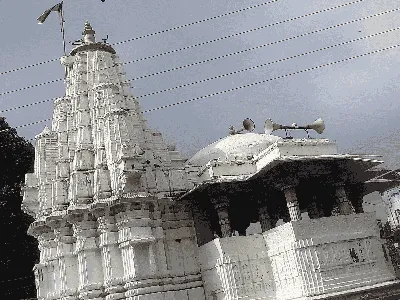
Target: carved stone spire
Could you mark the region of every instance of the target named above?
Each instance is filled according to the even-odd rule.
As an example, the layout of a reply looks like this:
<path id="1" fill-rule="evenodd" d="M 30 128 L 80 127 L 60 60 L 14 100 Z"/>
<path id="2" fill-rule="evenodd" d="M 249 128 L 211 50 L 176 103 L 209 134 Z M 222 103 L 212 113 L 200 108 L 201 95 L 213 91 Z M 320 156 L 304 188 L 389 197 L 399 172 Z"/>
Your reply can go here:
<path id="1" fill-rule="evenodd" d="M 24 189 L 23 208 L 35 217 L 29 232 L 40 240 L 41 260 L 36 266 L 38 297 L 50 299 L 132 299 L 137 297 L 139 278 L 146 277 L 146 287 L 139 295 L 163 289 L 165 279 L 159 277 L 171 278 L 172 274 L 182 276 L 199 271 L 194 255 L 190 255 L 187 270 L 177 271 L 178 266 L 174 267 L 167 260 L 175 251 L 184 252 L 182 247 L 195 247 L 194 237 L 186 233 L 187 225 L 185 211 L 181 213 L 184 223 L 179 219 L 170 223 L 173 230 L 179 222 L 184 229 L 174 239 L 179 240 L 179 250 L 164 248 L 163 218 L 165 214 L 158 209 L 160 203 L 169 203 L 168 197 L 184 192 L 186 188 L 184 162 L 176 152 L 168 149 L 160 134 L 149 129 L 142 115 L 139 104 L 131 92 L 121 63 L 113 48 L 103 43 L 96 43 L 93 28 L 86 21 L 83 33 L 83 41 L 61 60 L 66 69 L 66 95 L 54 102 L 52 128 L 46 128 L 36 138 L 35 174 L 27 174 Z M 198 281 L 199 277 L 190 276 L 186 281 Z M 187 300 L 205 299 L 194 295 Z M 173 286 L 174 290 L 182 288 Z"/>

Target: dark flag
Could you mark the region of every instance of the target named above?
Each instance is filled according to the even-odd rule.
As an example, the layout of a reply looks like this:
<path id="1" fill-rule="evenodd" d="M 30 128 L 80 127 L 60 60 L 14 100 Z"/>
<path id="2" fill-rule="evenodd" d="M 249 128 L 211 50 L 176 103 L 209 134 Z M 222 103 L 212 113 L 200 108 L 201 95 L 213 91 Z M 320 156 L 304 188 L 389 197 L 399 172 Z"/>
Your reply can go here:
<path id="1" fill-rule="evenodd" d="M 63 2 L 60 2 L 51 8 L 46 10 L 44 13 L 37 18 L 38 24 L 42 24 L 47 18 L 52 11 L 56 11 L 60 13 L 58 14 L 62 14 L 62 8 Z"/>

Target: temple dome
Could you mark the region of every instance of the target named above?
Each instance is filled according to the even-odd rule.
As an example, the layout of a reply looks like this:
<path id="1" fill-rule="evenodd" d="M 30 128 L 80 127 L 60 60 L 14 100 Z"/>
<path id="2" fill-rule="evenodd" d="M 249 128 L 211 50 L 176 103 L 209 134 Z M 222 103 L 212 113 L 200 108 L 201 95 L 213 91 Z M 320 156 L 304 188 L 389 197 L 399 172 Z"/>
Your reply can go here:
<path id="1" fill-rule="evenodd" d="M 221 160 L 240 158 L 247 159 L 247 157 L 256 155 L 267 148 L 274 143 L 283 138 L 267 134 L 249 133 L 244 134 L 238 134 L 230 135 L 215 142 L 205 147 L 195 154 L 192 158 L 187 161 L 187 165 L 193 165 L 200 166 L 205 164 L 211 160 L 220 158 Z"/>

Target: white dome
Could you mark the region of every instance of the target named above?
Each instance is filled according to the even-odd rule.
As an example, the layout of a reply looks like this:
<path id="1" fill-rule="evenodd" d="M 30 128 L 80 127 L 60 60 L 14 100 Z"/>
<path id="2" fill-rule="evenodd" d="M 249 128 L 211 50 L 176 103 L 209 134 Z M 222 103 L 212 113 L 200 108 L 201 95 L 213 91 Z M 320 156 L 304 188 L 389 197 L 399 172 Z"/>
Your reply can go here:
<path id="1" fill-rule="evenodd" d="M 211 144 L 196 153 L 192 158 L 187 161 L 187 164 L 191 165 L 202 166 L 211 160 L 220 158 L 221 160 L 239 158 L 245 159 L 249 156 L 257 155 L 274 143 L 282 138 L 277 136 L 253 133 L 246 133 L 244 134 L 240 134 L 230 135 Z"/>

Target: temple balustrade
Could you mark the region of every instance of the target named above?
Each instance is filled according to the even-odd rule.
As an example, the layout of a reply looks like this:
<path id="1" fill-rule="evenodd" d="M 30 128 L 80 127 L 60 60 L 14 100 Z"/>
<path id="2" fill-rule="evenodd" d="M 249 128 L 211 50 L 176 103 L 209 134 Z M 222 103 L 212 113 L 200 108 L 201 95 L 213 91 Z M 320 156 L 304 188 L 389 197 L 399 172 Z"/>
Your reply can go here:
<path id="1" fill-rule="evenodd" d="M 206 295 L 206 299 L 251 299 L 291 299 L 316 296 L 329 293 L 340 292 L 350 288 L 357 288 L 389 281 L 396 279 L 394 273 L 386 264 L 374 215 L 364 213 L 360 214 L 344 214 L 336 216 L 305 220 L 291 221 L 259 234 L 244 236 L 234 236 L 222 238 L 217 238 L 199 247 L 199 254 Z"/>

